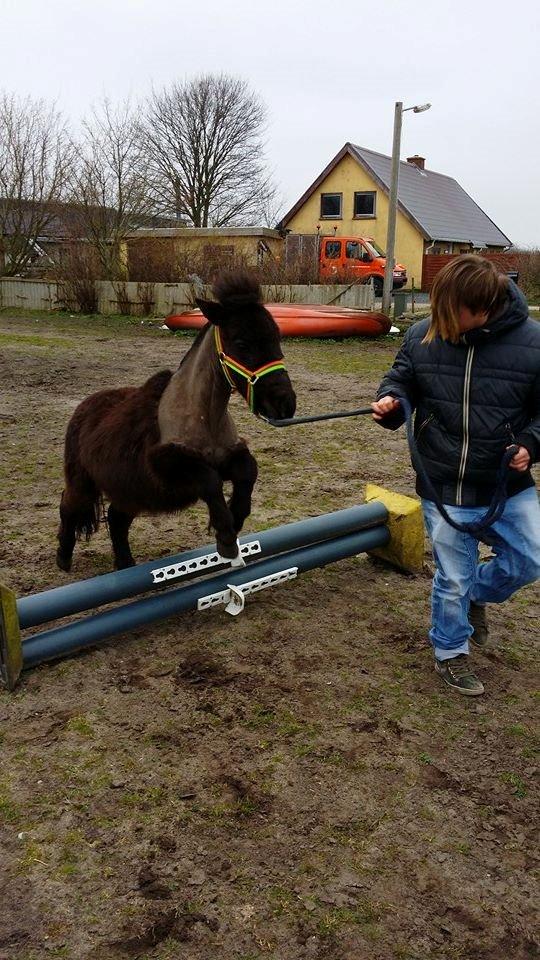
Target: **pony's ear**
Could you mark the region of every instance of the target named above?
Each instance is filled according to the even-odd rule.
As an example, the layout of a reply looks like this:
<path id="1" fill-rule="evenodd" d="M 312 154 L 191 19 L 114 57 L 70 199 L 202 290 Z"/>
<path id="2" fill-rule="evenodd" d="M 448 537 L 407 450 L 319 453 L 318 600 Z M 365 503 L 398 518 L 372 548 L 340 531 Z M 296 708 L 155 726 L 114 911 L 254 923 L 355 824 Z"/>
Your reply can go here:
<path id="1" fill-rule="evenodd" d="M 226 314 L 225 310 L 221 304 L 217 302 L 199 299 L 196 299 L 196 303 L 203 314 L 213 325 L 220 326 L 224 322 Z"/>

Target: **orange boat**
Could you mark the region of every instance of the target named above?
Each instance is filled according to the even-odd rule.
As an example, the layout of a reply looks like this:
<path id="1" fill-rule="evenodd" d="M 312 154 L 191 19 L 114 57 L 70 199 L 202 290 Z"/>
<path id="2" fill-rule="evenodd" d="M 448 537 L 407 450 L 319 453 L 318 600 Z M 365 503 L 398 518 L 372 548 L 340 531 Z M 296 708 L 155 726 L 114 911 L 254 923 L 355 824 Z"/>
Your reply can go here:
<path id="1" fill-rule="evenodd" d="M 283 337 L 341 337 L 360 336 L 375 337 L 390 333 L 391 321 L 387 316 L 378 312 L 371 312 L 358 309 L 326 305 L 283 303 L 269 303 L 264 305 L 271 314 L 279 327 Z M 165 323 L 171 330 L 186 329 L 200 329 L 208 322 L 199 309 L 194 309 L 167 317 Z"/>

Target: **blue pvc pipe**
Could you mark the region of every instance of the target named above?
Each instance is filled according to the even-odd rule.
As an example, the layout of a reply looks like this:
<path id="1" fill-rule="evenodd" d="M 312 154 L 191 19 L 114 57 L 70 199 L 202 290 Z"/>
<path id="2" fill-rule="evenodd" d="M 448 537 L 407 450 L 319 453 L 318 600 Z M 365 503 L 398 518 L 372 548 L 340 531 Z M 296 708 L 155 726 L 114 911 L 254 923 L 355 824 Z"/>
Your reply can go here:
<path id="1" fill-rule="evenodd" d="M 172 583 L 154 584 L 151 571 L 157 568 L 184 562 L 215 551 L 215 543 L 194 550 L 144 563 L 127 569 L 72 583 L 43 592 L 17 599 L 17 608 L 21 630 L 25 629 L 157 589 Z M 261 545 L 261 553 L 255 556 L 259 558 L 295 548 L 308 545 L 386 522 L 388 515 L 386 507 L 378 501 L 368 503 L 291 523 L 257 533 L 243 535 L 240 539 L 241 544 L 258 539 Z M 188 581 L 190 577 L 183 577 L 182 582 Z"/>
<path id="2" fill-rule="evenodd" d="M 388 544 L 390 536 L 387 526 L 378 526 L 298 549 L 251 563 L 248 567 L 225 571 L 213 577 L 174 589 L 93 615 L 76 622 L 31 636 L 23 641 L 23 664 L 25 668 L 71 653 L 112 637 L 185 611 L 196 608 L 199 599 L 227 588 L 228 584 L 237 585 L 296 566 L 301 573 Z"/>

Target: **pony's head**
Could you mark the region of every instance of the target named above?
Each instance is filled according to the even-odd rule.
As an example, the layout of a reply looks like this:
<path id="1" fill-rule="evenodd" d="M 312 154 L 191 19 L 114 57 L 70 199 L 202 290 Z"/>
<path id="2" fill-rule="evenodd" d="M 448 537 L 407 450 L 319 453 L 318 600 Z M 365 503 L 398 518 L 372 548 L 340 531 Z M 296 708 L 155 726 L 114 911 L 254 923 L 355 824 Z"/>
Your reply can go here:
<path id="1" fill-rule="evenodd" d="M 296 407 L 296 397 L 283 363 L 279 329 L 271 315 L 264 307 L 259 283 L 246 270 L 222 274 L 215 282 L 212 289 L 217 301 L 196 300 L 197 304 L 205 316 L 215 328 L 216 347 L 223 371 L 232 386 L 244 397 L 255 414 L 275 419 L 293 417 Z"/>

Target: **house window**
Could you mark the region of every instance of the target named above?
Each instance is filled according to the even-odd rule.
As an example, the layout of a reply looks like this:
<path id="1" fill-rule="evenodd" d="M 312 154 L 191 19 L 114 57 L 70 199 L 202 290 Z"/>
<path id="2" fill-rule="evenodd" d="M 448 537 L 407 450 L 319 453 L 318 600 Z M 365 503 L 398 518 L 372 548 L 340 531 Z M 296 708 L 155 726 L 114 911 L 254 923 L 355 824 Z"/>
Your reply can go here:
<path id="1" fill-rule="evenodd" d="M 341 219 L 342 215 L 342 193 L 323 193 L 321 196 L 321 218 Z"/>
<path id="2" fill-rule="evenodd" d="M 374 218 L 376 215 L 376 191 L 362 191 L 354 193 L 354 218 Z"/>

